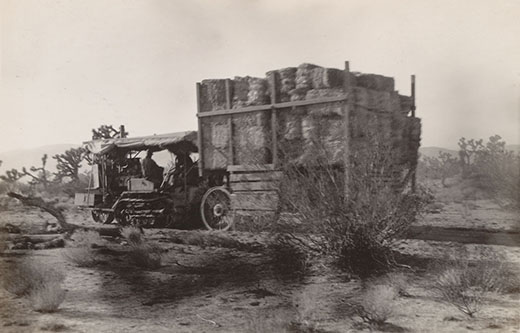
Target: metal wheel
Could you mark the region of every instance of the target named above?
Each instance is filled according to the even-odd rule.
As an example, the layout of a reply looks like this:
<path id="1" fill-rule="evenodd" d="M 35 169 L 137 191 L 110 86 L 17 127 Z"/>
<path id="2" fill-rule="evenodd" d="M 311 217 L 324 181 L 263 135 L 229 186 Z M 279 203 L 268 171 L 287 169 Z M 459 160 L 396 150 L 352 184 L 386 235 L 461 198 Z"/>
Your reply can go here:
<path id="1" fill-rule="evenodd" d="M 127 209 L 124 209 L 127 207 L 116 207 L 115 211 L 115 215 L 114 213 L 116 219 L 120 225 L 125 226 L 129 225 L 131 221 L 131 216 Z"/>
<path id="2" fill-rule="evenodd" d="M 202 221 L 208 230 L 227 230 L 232 227 L 234 220 L 234 214 L 231 208 L 231 200 L 230 193 L 223 187 L 213 187 L 204 194 L 201 204 L 201 211 Z"/>
<path id="3" fill-rule="evenodd" d="M 93 220 L 96 222 L 104 224 L 110 224 L 114 219 L 114 214 L 111 212 L 107 212 L 99 210 L 92 210 L 91 213 Z"/>

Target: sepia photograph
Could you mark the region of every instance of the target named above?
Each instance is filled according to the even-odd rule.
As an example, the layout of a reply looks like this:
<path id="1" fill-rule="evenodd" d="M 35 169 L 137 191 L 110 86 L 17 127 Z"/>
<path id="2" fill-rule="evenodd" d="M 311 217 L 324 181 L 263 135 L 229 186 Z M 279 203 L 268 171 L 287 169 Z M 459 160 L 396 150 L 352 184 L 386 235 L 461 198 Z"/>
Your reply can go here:
<path id="1" fill-rule="evenodd" d="M 39 332 L 129 333 L 138 332 L 328 333 L 359 332 L 520 332 L 520 2 L 516 0 L 188 0 L 0 0 L 0 333 Z"/>

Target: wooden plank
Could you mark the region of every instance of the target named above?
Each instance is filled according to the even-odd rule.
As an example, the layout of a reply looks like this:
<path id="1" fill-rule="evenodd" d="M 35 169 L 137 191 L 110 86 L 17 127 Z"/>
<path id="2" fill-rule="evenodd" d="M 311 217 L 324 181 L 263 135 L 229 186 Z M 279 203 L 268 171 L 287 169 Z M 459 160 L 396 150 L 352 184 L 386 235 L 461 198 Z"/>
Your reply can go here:
<path id="1" fill-rule="evenodd" d="M 412 113 L 412 117 L 415 117 L 416 104 L 415 101 L 415 90 L 416 86 L 415 79 L 415 75 L 412 75 L 411 78 L 411 90 L 412 104 L 411 109 Z"/>
<path id="2" fill-rule="evenodd" d="M 411 105 L 412 117 L 416 118 L 415 117 L 416 113 L 415 90 L 415 75 L 411 75 L 411 87 L 412 107 Z M 414 194 L 416 191 L 416 175 L 417 161 L 414 161 L 413 166 L 413 172 L 411 182 L 411 189 Z"/>
<path id="3" fill-rule="evenodd" d="M 232 209 L 260 210 L 276 210 L 278 206 L 279 201 L 279 197 L 278 192 L 274 191 L 268 191 L 264 192 L 239 192 L 231 194 L 231 203 Z"/>
<path id="4" fill-rule="evenodd" d="M 343 89 L 346 94 L 347 92 L 348 100 L 342 104 L 343 112 L 343 121 L 344 137 L 343 144 L 344 154 L 345 178 L 344 185 L 345 201 L 348 202 L 349 198 L 349 183 L 350 163 L 349 159 L 350 141 L 350 125 L 349 116 L 350 112 L 349 108 L 349 104 L 352 100 L 351 88 L 350 83 L 350 72 L 349 63 L 347 60 L 345 63 L 344 76 L 344 80 Z"/>
<path id="5" fill-rule="evenodd" d="M 230 175 L 230 181 L 231 183 L 238 182 L 249 182 L 260 181 L 279 180 L 281 179 L 283 175 L 283 171 L 270 171 L 272 172 L 267 172 L 261 173 L 257 172 L 253 173 L 249 173 L 239 174 L 235 173 Z"/>
<path id="6" fill-rule="evenodd" d="M 271 122 L 272 144 L 272 162 L 276 167 L 278 164 L 278 153 L 277 132 L 278 128 L 277 123 L 277 114 L 276 110 L 275 105 L 278 99 L 277 96 L 276 77 L 276 73 L 275 71 L 271 78 L 272 82 L 271 87 L 271 101 L 272 105 L 271 118 Z"/>
<path id="7" fill-rule="evenodd" d="M 233 117 L 231 114 L 228 119 L 229 135 L 229 158 L 228 165 L 233 165 L 234 163 L 234 157 L 233 138 Z"/>
<path id="8" fill-rule="evenodd" d="M 198 126 L 197 137 L 198 143 L 199 157 L 198 164 L 199 176 L 203 178 L 203 172 L 204 168 L 203 161 L 204 160 L 203 155 L 203 151 L 202 130 L 202 118 L 198 116 Z M 201 94 L 201 83 L 196 83 L 197 114 L 201 114 L 201 100 L 200 102 Z"/>
<path id="9" fill-rule="evenodd" d="M 237 172 L 255 172 L 270 171 L 274 171 L 275 169 L 274 165 L 272 164 L 255 164 L 251 165 L 230 165 L 227 167 L 227 171 L 232 173 Z"/>
<path id="10" fill-rule="evenodd" d="M 226 107 L 227 109 L 231 109 L 231 94 L 230 83 L 230 79 L 226 79 L 225 83 L 226 99 Z"/>
<path id="11" fill-rule="evenodd" d="M 251 106 L 233 109 L 222 110 L 202 112 L 198 112 L 197 115 L 199 118 L 206 117 L 224 115 L 234 114 L 238 114 L 261 111 L 271 110 L 272 107 L 277 108 L 287 108 L 319 104 L 327 103 L 340 102 L 346 100 L 346 96 L 341 96 L 339 97 L 332 97 L 316 99 L 309 100 L 295 101 L 271 104 L 272 105 L 265 105 Z"/>
<path id="12" fill-rule="evenodd" d="M 280 186 L 281 185 L 277 182 L 273 181 L 262 181 L 258 182 L 245 182 L 233 183 L 231 184 L 231 188 L 233 192 L 248 191 L 274 191 L 279 190 Z"/>
<path id="13" fill-rule="evenodd" d="M 277 113 L 276 108 L 273 107 L 271 112 L 271 121 L 272 141 L 272 162 L 274 166 L 278 166 L 278 144 L 277 133 L 278 129 L 277 122 Z"/>
<path id="14" fill-rule="evenodd" d="M 233 164 L 234 162 L 233 136 L 233 117 L 232 115 L 228 118 L 229 136 L 229 157 L 228 164 Z M 232 105 L 231 106 L 232 95 L 230 85 L 231 85 L 231 81 L 230 79 L 226 79 L 225 83 L 226 95 L 226 107 L 227 109 L 231 109 Z"/>

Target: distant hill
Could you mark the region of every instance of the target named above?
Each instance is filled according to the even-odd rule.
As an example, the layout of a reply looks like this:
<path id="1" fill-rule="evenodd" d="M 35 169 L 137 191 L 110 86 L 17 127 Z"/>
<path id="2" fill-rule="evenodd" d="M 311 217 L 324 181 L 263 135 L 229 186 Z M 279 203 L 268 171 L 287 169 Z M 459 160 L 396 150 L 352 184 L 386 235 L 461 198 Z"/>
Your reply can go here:
<path id="1" fill-rule="evenodd" d="M 455 157 L 458 157 L 458 150 L 449 149 L 440 147 L 420 147 L 419 150 L 420 155 L 426 157 L 438 157 L 440 151 L 441 152 L 445 152 L 450 154 Z M 520 153 L 520 145 L 516 144 L 517 145 L 506 145 L 506 149 L 512 151 L 516 153 Z"/>
<path id="2" fill-rule="evenodd" d="M 443 152 L 448 153 L 455 157 L 458 156 L 458 152 L 459 151 L 450 149 L 438 147 L 420 147 L 419 150 L 420 155 L 426 157 L 437 157 L 439 154 L 439 152 Z"/>
<path id="3" fill-rule="evenodd" d="M 2 161 L 2 165 L 0 165 L 0 174 L 4 174 L 6 170 L 9 170 L 13 168 L 20 169 L 25 166 L 27 168 L 34 166 L 38 167 L 41 166 L 41 159 L 44 154 L 48 154 L 47 165 L 47 169 L 52 172 L 56 172 L 56 161 L 51 157 L 64 152 L 69 149 L 79 147 L 79 145 L 69 144 L 56 144 L 54 145 L 50 145 L 29 149 L 24 149 L 5 152 L 0 152 L 0 160 Z"/>
<path id="4" fill-rule="evenodd" d="M 509 150 L 514 151 L 512 152 L 520 153 L 520 144 L 515 144 L 517 145 L 506 145 L 506 149 Z"/>

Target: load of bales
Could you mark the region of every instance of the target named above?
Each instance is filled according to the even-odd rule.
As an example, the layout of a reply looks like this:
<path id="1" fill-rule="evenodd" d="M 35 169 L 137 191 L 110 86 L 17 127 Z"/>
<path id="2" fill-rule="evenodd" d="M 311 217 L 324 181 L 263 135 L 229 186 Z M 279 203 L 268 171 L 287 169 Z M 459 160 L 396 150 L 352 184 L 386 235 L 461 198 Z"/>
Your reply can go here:
<path id="1" fill-rule="evenodd" d="M 346 86 L 349 94 L 349 151 L 366 148 L 367 137 L 376 132 L 392 140 L 396 155 L 396 163 L 407 164 L 416 158 L 416 152 L 420 139 L 420 124 L 417 118 L 412 122 L 407 116 L 412 106 L 411 97 L 400 95 L 395 89 L 394 79 L 382 75 L 351 72 L 304 63 L 297 67 L 289 67 L 267 72 L 265 78 L 245 76 L 232 79 L 221 79 L 203 80 L 200 85 L 199 98 L 200 112 L 214 111 L 256 106 L 277 104 L 296 101 L 314 100 L 326 98 L 346 96 Z M 277 109 L 277 136 L 279 144 L 279 154 L 291 162 L 306 163 L 317 157 L 317 151 L 321 151 L 320 158 L 326 158 L 333 163 L 340 163 L 344 160 L 345 128 L 344 109 L 341 102 L 335 102 Z M 246 164 L 265 164 L 273 162 L 271 123 L 271 112 L 256 111 L 247 113 L 233 114 L 230 120 L 228 115 L 207 117 L 202 118 L 204 167 L 210 169 L 225 169 L 227 165 Z"/>

